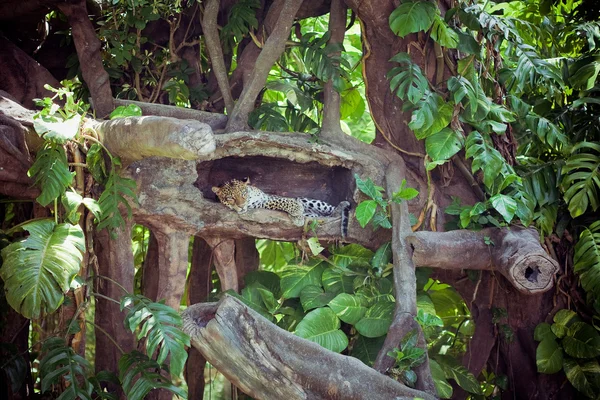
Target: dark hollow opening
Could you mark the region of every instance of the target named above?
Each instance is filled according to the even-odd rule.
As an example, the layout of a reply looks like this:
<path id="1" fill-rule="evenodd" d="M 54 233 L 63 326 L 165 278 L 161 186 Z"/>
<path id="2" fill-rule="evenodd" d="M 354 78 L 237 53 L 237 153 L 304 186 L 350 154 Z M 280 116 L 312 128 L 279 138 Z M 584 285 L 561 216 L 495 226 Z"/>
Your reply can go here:
<path id="1" fill-rule="evenodd" d="M 331 167 L 322 165 L 316 162 L 298 163 L 286 159 L 261 156 L 254 157 L 228 157 L 212 161 L 197 163 L 198 178 L 195 183 L 205 198 L 218 201 L 211 189 L 214 186 L 219 186 L 232 179 L 241 179 L 248 177 L 253 185 L 267 193 L 288 197 L 305 197 L 323 200 L 335 206 L 344 200 L 352 202 L 352 195 L 354 188 L 354 180 L 350 170 L 342 167 Z"/>
<path id="2" fill-rule="evenodd" d="M 537 282 L 538 280 L 538 276 L 540 272 L 539 268 L 536 266 L 535 268 L 529 267 L 526 268 L 525 273 L 525 278 L 530 282 Z"/>

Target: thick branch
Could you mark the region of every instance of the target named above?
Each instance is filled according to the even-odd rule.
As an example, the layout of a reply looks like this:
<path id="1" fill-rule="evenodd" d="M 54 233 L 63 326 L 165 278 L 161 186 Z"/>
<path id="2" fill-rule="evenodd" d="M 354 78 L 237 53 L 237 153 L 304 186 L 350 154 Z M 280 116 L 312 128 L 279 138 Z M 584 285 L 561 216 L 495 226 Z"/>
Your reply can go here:
<path id="1" fill-rule="evenodd" d="M 198 110 L 160 104 L 143 102 L 128 100 L 114 99 L 115 106 L 126 106 L 132 104 L 136 105 L 140 107 L 144 116 L 149 115 L 175 118 L 182 119 L 190 119 L 199 121 L 209 125 L 214 130 L 225 128 L 228 119 L 226 115 Z"/>
<path id="2" fill-rule="evenodd" d="M 298 337 L 276 326 L 234 298 L 227 296 L 219 303 L 196 304 L 190 307 L 183 313 L 184 329 L 191 336 L 193 345 L 202 353 L 205 358 L 237 386 L 253 397 L 259 399 L 356 399 L 410 399 L 414 398 L 435 399 L 429 394 L 411 389 L 375 371 L 356 359 L 329 351 L 312 342 Z"/>
<path id="3" fill-rule="evenodd" d="M 212 65 L 212 70 L 215 75 L 218 85 L 224 101 L 227 113 L 231 114 L 234 108 L 234 102 L 232 97 L 223 54 L 218 32 L 217 23 L 217 18 L 220 4 L 220 0 L 208 0 L 205 6 L 204 12 L 204 16 L 201 21 L 205 41 Z"/>
<path id="4" fill-rule="evenodd" d="M 268 74 L 272 66 L 281 55 L 285 49 L 285 43 L 289 36 L 292 24 L 298 10 L 302 3 L 302 0 L 279 0 L 284 2 L 281 12 L 272 32 L 266 41 L 260 54 L 257 59 L 250 78 L 245 84 L 244 88 L 230 118 L 226 129 L 230 132 L 246 128 L 249 114 L 253 110 L 255 101 L 259 94 L 264 88 Z M 277 6 L 277 1 L 273 3 L 272 7 Z"/>
<path id="5" fill-rule="evenodd" d="M 215 149 L 215 140 L 209 125 L 193 120 L 183 120 L 165 117 L 147 116 L 149 117 L 133 117 L 101 122 L 91 120 L 87 122 L 85 127 L 95 131 L 103 143 L 113 154 L 118 155 L 127 161 L 139 160 L 145 157 L 159 156 L 191 160 L 195 159 L 202 155 L 211 154 Z"/>
<path id="6" fill-rule="evenodd" d="M 88 16 L 85 0 L 81 0 L 77 2 L 66 2 L 57 4 L 57 7 L 65 14 L 72 29 L 72 34 L 80 64 L 83 77 L 90 91 L 91 96 L 94 101 L 96 115 L 101 118 L 107 116 L 114 108 L 109 79 L 109 75 L 104 69 L 100 52 L 101 47 L 101 43 L 96 34 L 93 26 Z"/>
<path id="7" fill-rule="evenodd" d="M 515 288 L 526 294 L 537 294 L 548 290 L 552 287 L 554 275 L 558 270 L 558 263 L 547 254 L 541 246 L 538 240 L 538 234 L 535 230 L 513 227 L 509 229 L 488 228 L 478 232 L 465 230 L 460 230 L 442 233 L 430 232 L 416 232 L 407 239 L 413 248 L 413 259 L 416 265 L 447 269 L 472 269 L 498 271 L 508 279 Z"/>
<path id="8" fill-rule="evenodd" d="M 341 116 L 340 111 L 341 98 L 339 93 L 335 89 L 333 83 L 333 79 L 329 79 L 324 86 L 324 107 L 322 128 L 320 136 L 324 138 L 331 136 L 343 135 L 340 125 Z M 327 45 L 336 45 L 342 43 L 345 35 L 346 14 L 346 6 L 342 0 L 332 0 L 331 3 L 329 26 L 330 39 Z M 339 52 L 330 54 L 330 56 L 339 56 Z"/>
<path id="9" fill-rule="evenodd" d="M 395 297 L 396 304 L 392 323 L 388 331 L 384 344 L 375 361 L 374 368 L 383 373 L 393 366 L 394 360 L 386 354 L 399 345 L 402 339 L 412 330 L 417 330 L 419 336 L 418 344 L 421 348 L 426 349 L 426 342 L 421 329 L 415 318 L 417 313 L 416 294 L 416 281 L 415 268 L 406 238 L 412 233 L 409 216 L 407 203 L 403 202 L 399 204 L 392 203 L 392 234 L 393 270 Z M 427 355 L 424 363 L 414 369 L 418 377 L 416 384 L 417 388 L 435 396 L 436 392 L 429 366 Z M 401 176 L 393 172 L 399 169 L 392 164 L 386 174 L 386 188 L 389 198 L 401 184 Z"/>

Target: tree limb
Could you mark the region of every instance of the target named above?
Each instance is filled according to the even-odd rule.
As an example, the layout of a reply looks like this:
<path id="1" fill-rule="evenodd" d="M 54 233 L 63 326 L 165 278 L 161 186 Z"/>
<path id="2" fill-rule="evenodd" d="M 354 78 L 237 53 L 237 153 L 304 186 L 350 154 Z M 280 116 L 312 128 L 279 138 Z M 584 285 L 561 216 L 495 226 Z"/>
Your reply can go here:
<path id="1" fill-rule="evenodd" d="M 239 99 L 235 106 L 228 122 L 226 130 L 229 132 L 246 129 L 248 117 L 253 108 L 256 99 L 264 87 L 269 71 L 276 61 L 281 55 L 285 49 L 285 44 L 289 36 L 294 19 L 297 12 L 302 3 L 302 0 L 278 0 L 284 2 L 281 12 L 272 32 L 266 41 L 260 54 L 257 59 L 250 78 L 245 84 Z M 275 1 L 271 7 L 277 6 L 278 1 Z"/>
<path id="2" fill-rule="evenodd" d="M 204 9 L 204 16 L 201 20 L 202 27 L 207 50 L 209 54 L 212 66 L 212 70 L 215 76 L 220 91 L 224 101 L 227 113 L 231 114 L 234 108 L 234 102 L 232 97 L 226 68 L 222 49 L 219 37 L 217 25 L 217 17 L 221 0 L 208 0 Z"/>
<path id="3" fill-rule="evenodd" d="M 416 397 L 431 400 L 436 398 L 427 393 L 411 389 L 368 367 L 357 359 L 331 352 L 310 341 L 298 337 L 278 327 L 230 296 L 226 296 L 218 303 L 202 303 L 191 306 L 183 313 L 184 329 L 191 337 L 193 346 L 201 352 L 203 356 L 233 383 L 251 396 L 258 399 L 356 399 L 412 399 Z"/>

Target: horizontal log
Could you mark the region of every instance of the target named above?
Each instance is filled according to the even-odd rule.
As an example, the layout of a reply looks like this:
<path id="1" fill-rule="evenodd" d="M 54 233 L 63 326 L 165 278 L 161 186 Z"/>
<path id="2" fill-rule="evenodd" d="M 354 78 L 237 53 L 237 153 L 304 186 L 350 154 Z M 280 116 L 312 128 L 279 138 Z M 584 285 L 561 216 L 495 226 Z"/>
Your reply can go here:
<path id="1" fill-rule="evenodd" d="M 233 383 L 251 396 L 258 399 L 333 399 L 355 400 L 390 399 L 435 399 L 431 395 L 407 387 L 365 365 L 357 359 L 332 352 L 314 343 L 294 335 L 278 327 L 233 297 L 226 296 L 218 303 L 202 303 L 191 306 L 182 313 L 184 329 L 191 337 L 192 345 L 201 352 L 203 356 Z"/>
<path id="2" fill-rule="evenodd" d="M 523 293 L 528 294 L 535 294 L 544 292 L 552 288 L 554 276 L 558 270 L 558 263 L 547 254 L 540 244 L 537 232 L 533 229 L 527 229 L 516 227 L 509 228 L 487 228 L 480 231 L 459 230 L 447 232 L 416 232 L 406 238 L 413 249 L 413 260 L 416 266 L 449 269 L 468 269 L 497 271 L 506 277 L 513 286 Z"/>

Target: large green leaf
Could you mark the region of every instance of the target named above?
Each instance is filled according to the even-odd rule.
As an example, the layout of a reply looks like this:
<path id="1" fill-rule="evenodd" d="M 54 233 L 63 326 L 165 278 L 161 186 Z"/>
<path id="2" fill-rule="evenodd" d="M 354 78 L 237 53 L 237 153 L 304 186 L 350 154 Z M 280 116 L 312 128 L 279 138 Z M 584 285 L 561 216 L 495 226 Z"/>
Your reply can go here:
<path id="1" fill-rule="evenodd" d="M 453 389 L 446 379 L 445 373 L 439 364 L 434 360 L 430 358 L 430 365 L 431 373 L 433 378 L 437 393 L 440 398 L 446 399 L 450 399 L 453 393 Z"/>
<path id="2" fill-rule="evenodd" d="M 63 194 L 68 186 L 70 185 L 75 174 L 69 171 L 68 163 L 64 149 L 62 146 L 54 144 L 47 144 L 45 148 L 38 152 L 35 162 L 29 170 L 28 175 L 34 179 L 34 183 L 40 186 L 41 190 L 41 194 L 36 199 L 42 206 L 46 206 Z"/>
<path id="3" fill-rule="evenodd" d="M 54 385 L 58 385 L 62 384 L 64 379 L 68 384 L 59 398 L 62 400 L 86 399 L 92 400 L 92 395 L 93 387 L 88 378 L 91 371 L 91 366 L 87 360 L 75 352 L 71 347 L 66 345 L 63 338 L 55 337 L 50 337 L 44 344 L 42 349 L 43 357 L 40 361 L 39 369 L 42 387 L 41 388 L 42 392 L 46 392 Z"/>
<path id="4" fill-rule="evenodd" d="M 184 399 L 187 399 L 187 393 L 181 388 L 176 386 L 167 378 L 160 373 L 162 368 L 158 363 L 139 351 L 133 351 L 129 353 L 125 353 L 118 362 L 119 376 L 126 398 L 130 400 L 143 400 L 149 392 L 155 389 L 163 389 L 171 392 Z"/>
<path id="5" fill-rule="evenodd" d="M 389 23 L 390 27 L 395 34 L 401 37 L 403 37 L 411 33 L 428 30 L 431 26 L 435 18 L 439 13 L 437 6 L 433 3 L 426 1 L 405 1 L 389 15 Z"/>
<path id="6" fill-rule="evenodd" d="M 444 47 L 451 48 L 457 48 L 459 42 L 459 38 L 457 33 L 451 28 L 448 25 L 439 15 L 436 15 L 432 26 L 431 35 L 432 39 Z"/>
<path id="7" fill-rule="evenodd" d="M 326 306 L 336 295 L 332 293 L 326 292 L 325 293 L 322 287 L 314 285 L 310 285 L 305 287 L 300 294 L 300 298 L 302 306 L 305 312 L 306 312 L 312 309 Z"/>
<path id="8" fill-rule="evenodd" d="M 350 294 L 345 293 L 341 293 L 331 300 L 328 305 L 343 322 L 353 325 L 362 319 L 367 310 L 363 305 L 361 299 Z"/>
<path id="9" fill-rule="evenodd" d="M 332 293 L 336 295 L 340 293 L 354 293 L 354 276 L 350 275 L 338 270 L 339 269 L 328 268 L 323 272 L 322 279 L 322 284 L 326 292 Z"/>
<path id="10" fill-rule="evenodd" d="M 499 212 L 507 223 L 511 222 L 517 210 L 517 203 L 514 198 L 506 195 L 500 194 L 496 194 L 490 198 L 490 201 L 495 210 Z"/>
<path id="11" fill-rule="evenodd" d="M 574 260 L 574 271 L 580 275 L 581 283 L 584 289 L 588 292 L 594 293 L 598 297 L 600 297 L 600 221 L 597 221 L 583 230 L 575 247 Z"/>
<path id="12" fill-rule="evenodd" d="M 487 138 L 484 138 L 478 131 L 472 131 L 469 135 L 466 142 L 466 156 L 473 158 L 472 165 L 472 171 L 475 172 L 481 169 L 483 171 L 484 179 L 484 183 L 486 187 L 491 188 L 493 185 L 496 178 L 500 173 L 505 162 L 501 154 L 489 143 Z"/>
<path id="13" fill-rule="evenodd" d="M 124 220 L 119 209 L 120 204 L 124 206 L 127 210 L 129 218 L 131 215 L 131 208 L 128 200 L 125 196 L 129 197 L 133 201 L 137 202 L 137 197 L 135 193 L 136 187 L 136 182 L 131 179 L 121 177 L 113 170 L 108 179 L 104 190 L 99 199 L 99 204 L 101 211 L 101 219 L 97 228 L 98 230 L 106 228 L 110 230 L 119 228 L 125 224 Z"/>
<path id="14" fill-rule="evenodd" d="M 351 355 L 352 356 L 359 359 L 365 364 L 369 366 L 372 366 L 385 340 L 384 336 L 376 338 L 368 338 L 358 334 L 358 337 L 353 344 Z"/>
<path id="15" fill-rule="evenodd" d="M 448 128 L 444 128 L 439 132 L 427 137 L 425 141 L 427 153 L 433 161 L 448 160 L 459 151 L 460 151 L 464 143 L 464 138 L 460 132 Z"/>
<path id="16" fill-rule="evenodd" d="M 33 120 L 35 132 L 46 140 L 52 141 L 61 144 L 74 138 L 78 133 L 82 118 L 80 114 L 76 114 L 70 118 L 65 120 L 54 117 L 51 118 L 47 117 L 38 117 Z"/>
<path id="17" fill-rule="evenodd" d="M 548 338 L 541 341 L 538 346 L 536 352 L 536 363 L 538 372 L 550 374 L 558 372 L 562 368 L 563 360 L 563 350 L 556 340 L 551 338 Z"/>
<path id="18" fill-rule="evenodd" d="M 388 72 L 387 76 L 390 81 L 390 90 L 403 100 L 415 104 L 420 101 L 428 90 L 429 86 L 429 82 L 422 72 L 420 68 L 417 64 L 413 63 L 408 53 L 401 52 L 395 55 L 390 61 L 398 62 L 401 67 L 394 67 Z"/>
<path id="19" fill-rule="evenodd" d="M 355 211 L 355 216 L 362 228 L 366 226 L 373 217 L 378 206 L 376 200 L 366 200 L 361 202 L 360 202 Z"/>
<path id="20" fill-rule="evenodd" d="M 437 355 L 436 360 L 441 368 L 442 368 L 447 379 L 453 379 L 462 388 L 468 392 L 476 394 L 481 394 L 481 388 L 479 382 L 472 373 L 471 373 L 455 359 L 450 356 L 445 356 Z"/>
<path id="21" fill-rule="evenodd" d="M 555 314 L 553 318 L 554 322 L 551 326 L 552 332 L 559 338 L 563 338 L 567 334 L 569 326 L 576 322 L 581 321 L 577 314 L 573 311 L 565 309 L 561 309 Z"/>
<path id="22" fill-rule="evenodd" d="M 589 207 L 595 212 L 600 205 L 600 142 L 581 142 L 572 148 L 572 153 L 562 170 L 564 177 L 562 185 L 565 190 L 564 197 L 569 209 L 570 213 L 573 218 L 583 215 Z"/>
<path id="23" fill-rule="evenodd" d="M 295 256 L 295 248 L 292 243 L 269 240 L 258 240 L 256 245 L 258 252 L 259 250 L 260 258 L 261 268 L 277 271 L 286 266 L 290 260 L 292 260 Z"/>
<path id="24" fill-rule="evenodd" d="M 448 126 L 452 118 L 454 108 L 452 104 L 445 102 L 443 98 L 438 94 L 429 90 L 417 105 L 417 109 L 413 111 L 409 124 L 409 128 L 413 130 L 417 139 L 423 139 L 436 133 Z"/>
<path id="25" fill-rule="evenodd" d="M 386 242 L 378 248 L 373 257 L 371 262 L 373 268 L 380 274 L 387 266 L 392 260 L 392 253 L 391 242 Z"/>
<path id="26" fill-rule="evenodd" d="M 280 287 L 280 279 L 278 275 L 272 272 L 268 271 L 263 271 L 259 270 L 250 272 L 244 276 L 244 281 L 247 287 L 248 286 L 256 283 L 260 284 L 270 291 L 278 298 L 281 288 Z"/>
<path id="27" fill-rule="evenodd" d="M 299 297 L 303 289 L 307 286 L 311 285 L 320 286 L 323 272 L 325 268 L 324 264 L 319 261 L 312 261 L 304 266 L 291 266 L 280 273 L 281 279 L 280 283 L 283 294 L 282 296 L 287 299 L 292 298 Z"/>
<path id="28" fill-rule="evenodd" d="M 552 332 L 551 327 L 551 325 L 545 322 L 542 322 L 536 326 L 534 333 L 534 339 L 537 341 L 541 341 L 545 339 L 556 339 L 556 335 Z"/>
<path id="29" fill-rule="evenodd" d="M 344 332 L 339 329 L 341 325 L 340 321 L 333 311 L 327 307 L 314 310 L 308 313 L 298 325 L 294 334 L 319 344 L 323 347 L 338 353 L 344 350 L 348 345 L 348 339 Z"/>
<path id="30" fill-rule="evenodd" d="M 581 358 L 592 358 L 600 355 L 600 336 L 594 327 L 584 322 L 575 322 L 568 328 L 567 335 L 563 338 L 562 343 L 565 352 L 572 357 Z"/>
<path id="31" fill-rule="evenodd" d="M 448 81 L 448 89 L 453 95 L 454 103 L 458 104 L 462 102 L 465 106 L 470 105 L 469 109 L 472 117 L 477 110 L 478 102 L 478 97 L 477 92 L 469 80 L 462 76 L 452 76 Z M 464 98 L 467 100 L 463 102 Z"/>
<path id="32" fill-rule="evenodd" d="M 385 335 L 387 332 L 392 321 L 395 305 L 395 303 L 388 301 L 384 301 L 376 303 L 367 310 L 363 318 L 355 324 L 356 330 L 362 335 L 366 337 L 373 338 Z"/>
<path id="33" fill-rule="evenodd" d="M 11 244 L 2 250 L 2 257 L 4 262 L 0 271 L 0 276 L 5 284 L 5 291 L 7 300 L 12 307 L 27 318 L 38 318 L 42 313 L 46 314 L 55 311 L 63 301 L 63 293 L 67 292 L 73 279 L 78 272 L 83 258 L 82 253 L 85 249 L 84 235 L 79 225 L 61 224 L 57 225 L 52 220 L 38 220 L 23 225 L 23 229 L 29 232 L 29 236 L 25 239 Z"/>
<path id="34" fill-rule="evenodd" d="M 146 338 L 146 352 L 150 358 L 158 350 L 156 357 L 158 364 L 164 363 L 169 355 L 170 358 L 170 371 L 173 376 L 179 376 L 183 371 L 187 357 L 187 352 L 185 346 L 190 346 L 190 338 L 182 329 L 182 320 L 180 315 L 172 308 L 162 303 L 154 302 L 141 295 L 126 295 L 121 300 L 121 309 L 130 308 L 124 320 L 125 326 L 133 332 L 137 332 L 137 339 Z"/>
<path id="35" fill-rule="evenodd" d="M 574 388 L 589 398 L 597 398 L 598 393 L 597 384 L 600 378 L 600 366 L 596 360 L 588 360 L 588 361 L 565 358 L 563 365 L 567 378 Z"/>
<path id="36" fill-rule="evenodd" d="M 373 252 L 357 244 L 351 244 L 346 246 L 330 248 L 330 252 L 332 255 L 331 259 L 336 265 L 342 268 L 355 267 L 360 267 L 369 268 L 371 260 L 374 256 Z"/>

